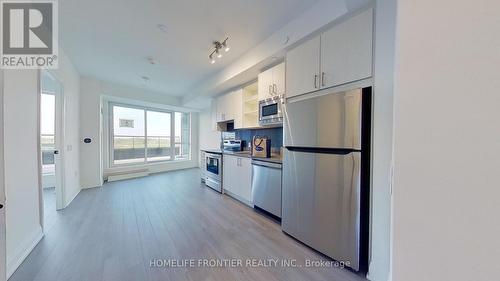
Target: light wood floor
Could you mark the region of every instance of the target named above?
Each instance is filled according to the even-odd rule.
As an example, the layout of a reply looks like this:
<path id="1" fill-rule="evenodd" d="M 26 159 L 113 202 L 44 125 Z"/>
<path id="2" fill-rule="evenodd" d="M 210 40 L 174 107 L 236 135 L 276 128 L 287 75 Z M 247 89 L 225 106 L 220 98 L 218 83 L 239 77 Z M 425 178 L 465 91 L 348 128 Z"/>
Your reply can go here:
<path id="1" fill-rule="evenodd" d="M 355 281 L 366 280 L 349 271 L 336 268 L 276 267 L 190 268 L 150 267 L 151 259 L 195 259 L 229 259 L 241 259 L 244 263 L 249 259 L 296 259 L 298 264 L 303 264 L 305 259 L 320 260 L 324 259 L 313 251 L 283 233 L 279 225 L 251 209 L 226 196 L 221 195 L 200 184 L 198 168 L 160 174 L 144 178 L 105 184 L 102 188 L 83 190 L 67 209 L 57 212 L 55 222 L 44 238 L 10 279 L 10 281 L 73 281 L 108 281 L 225 280 L 308 280 Z"/>
<path id="2" fill-rule="evenodd" d="M 55 223 L 56 217 L 57 216 L 56 205 L 56 194 L 54 186 L 49 188 L 43 188 L 44 213 L 44 226 L 47 232 Z"/>

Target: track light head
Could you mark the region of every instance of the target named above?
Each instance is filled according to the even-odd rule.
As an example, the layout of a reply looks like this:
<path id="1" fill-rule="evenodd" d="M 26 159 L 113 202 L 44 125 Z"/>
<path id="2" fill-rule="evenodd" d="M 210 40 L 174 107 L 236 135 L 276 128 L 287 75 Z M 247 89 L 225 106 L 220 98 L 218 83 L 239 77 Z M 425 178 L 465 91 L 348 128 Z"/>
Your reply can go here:
<path id="1" fill-rule="evenodd" d="M 221 58 L 223 56 L 221 52 L 221 51 L 223 48 L 225 52 L 228 52 L 230 49 L 227 43 L 228 37 L 226 37 L 226 38 L 222 43 L 218 41 L 215 41 L 213 42 L 214 48 L 209 57 L 211 64 L 215 64 L 215 60 L 213 56 L 215 54 L 217 58 Z"/>
<path id="2" fill-rule="evenodd" d="M 227 44 L 227 42 L 228 38 L 227 38 L 223 41 L 222 45 L 224 48 L 225 52 L 227 52 L 231 49 L 230 48 Z"/>

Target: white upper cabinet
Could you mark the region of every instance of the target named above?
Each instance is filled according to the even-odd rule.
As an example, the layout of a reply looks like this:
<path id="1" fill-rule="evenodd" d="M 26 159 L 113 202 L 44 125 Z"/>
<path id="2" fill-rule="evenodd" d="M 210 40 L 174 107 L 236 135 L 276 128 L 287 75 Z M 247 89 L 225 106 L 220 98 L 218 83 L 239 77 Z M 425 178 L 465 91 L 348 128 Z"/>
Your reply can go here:
<path id="1" fill-rule="evenodd" d="M 225 121 L 229 120 L 229 115 L 227 111 L 228 97 L 227 93 L 226 95 L 224 95 L 217 97 L 216 102 L 216 121 L 219 122 Z"/>
<path id="2" fill-rule="evenodd" d="M 216 131 L 218 130 L 217 123 L 218 120 L 216 119 L 218 118 L 217 113 L 217 99 L 214 98 L 211 103 L 211 127 L 212 131 Z"/>
<path id="3" fill-rule="evenodd" d="M 258 76 L 258 96 L 259 100 L 264 100 L 271 96 L 271 91 L 272 85 L 271 87 L 272 81 L 272 69 L 269 69 L 260 73 Z"/>
<path id="4" fill-rule="evenodd" d="M 272 68 L 272 74 L 273 80 L 272 78 L 273 84 L 273 96 L 286 94 L 285 93 L 285 64 L 284 62 L 279 64 Z"/>
<path id="5" fill-rule="evenodd" d="M 258 92 L 259 100 L 262 100 L 276 96 L 284 94 L 285 90 L 285 63 L 281 63 L 263 72 L 258 75 Z"/>
<path id="6" fill-rule="evenodd" d="M 233 120 L 235 121 L 235 126 L 240 126 L 237 128 L 241 128 L 242 124 L 242 117 L 241 119 L 242 111 L 242 89 L 237 90 L 221 96 L 217 97 L 216 102 L 216 122 L 221 122 Z"/>
<path id="7" fill-rule="evenodd" d="M 372 30 L 373 14 L 371 9 L 335 26 L 321 35 L 321 87 L 326 88 L 343 84 L 367 78 L 372 76 Z"/>
<path id="8" fill-rule="evenodd" d="M 319 88 L 320 54 L 320 36 L 317 36 L 289 51 L 286 56 L 286 96 L 291 97 L 318 90 Z"/>
<path id="9" fill-rule="evenodd" d="M 286 56 L 286 96 L 291 97 L 368 78 L 372 76 L 372 70 L 373 10 L 369 9 L 335 26 L 318 36 L 296 47 L 288 52 Z"/>
<path id="10" fill-rule="evenodd" d="M 234 128 L 237 129 L 243 128 L 243 89 L 239 89 L 229 94 L 230 96 L 230 109 L 232 120 L 234 120 Z"/>

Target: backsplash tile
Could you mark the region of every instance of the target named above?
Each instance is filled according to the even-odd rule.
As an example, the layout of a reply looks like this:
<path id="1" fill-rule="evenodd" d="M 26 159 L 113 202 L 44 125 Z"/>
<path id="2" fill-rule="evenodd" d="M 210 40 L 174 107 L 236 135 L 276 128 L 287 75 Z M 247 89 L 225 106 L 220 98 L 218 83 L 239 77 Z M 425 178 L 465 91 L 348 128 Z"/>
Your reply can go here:
<path id="1" fill-rule="evenodd" d="M 246 145 L 245 146 L 245 150 L 249 149 L 248 144 L 252 142 L 253 137 L 256 136 L 266 137 L 271 139 L 271 147 L 275 149 L 272 150 L 278 150 L 282 147 L 283 143 L 283 130 L 282 126 L 277 128 L 273 128 L 253 129 L 238 129 L 234 130 L 235 136 L 236 139 L 240 139 L 245 141 Z"/>

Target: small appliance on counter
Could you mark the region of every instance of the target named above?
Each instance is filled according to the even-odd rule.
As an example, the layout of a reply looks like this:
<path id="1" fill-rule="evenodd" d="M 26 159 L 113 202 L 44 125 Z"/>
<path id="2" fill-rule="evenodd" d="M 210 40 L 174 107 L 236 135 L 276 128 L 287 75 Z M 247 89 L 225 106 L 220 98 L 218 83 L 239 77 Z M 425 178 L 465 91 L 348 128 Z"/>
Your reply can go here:
<path id="1" fill-rule="evenodd" d="M 240 140 L 223 140 L 223 151 L 234 152 L 243 151 L 244 141 Z"/>
<path id="2" fill-rule="evenodd" d="M 259 125 L 264 126 L 283 126 L 283 118 L 282 107 L 284 102 L 284 95 L 275 96 L 274 97 L 259 101 Z"/>
<path id="3" fill-rule="evenodd" d="M 254 136 L 252 142 L 252 157 L 270 158 L 271 156 L 271 139 L 264 137 L 258 136 Z"/>

